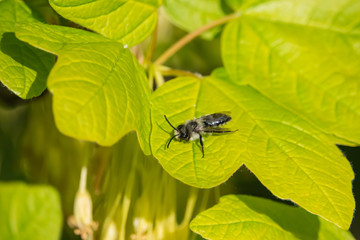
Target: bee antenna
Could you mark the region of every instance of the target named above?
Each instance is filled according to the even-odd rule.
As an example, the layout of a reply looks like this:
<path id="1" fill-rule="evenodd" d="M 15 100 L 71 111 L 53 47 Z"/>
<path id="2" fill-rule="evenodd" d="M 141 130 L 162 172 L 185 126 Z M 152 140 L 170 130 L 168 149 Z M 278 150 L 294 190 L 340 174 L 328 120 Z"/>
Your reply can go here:
<path id="1" fill-rule="evenodd" d="M 175 136 L 172 136 L 167 145 L 167 147 L 168 149 L 171 142 L 177 135 L 173 135 Z"/>
<path id="2" fill-rule="evenodd" d="M 169 121 L 166 116 L 165 114 L 164 116 L 166 120 L 169 124 L 174 130 L 177 130 Z"/>

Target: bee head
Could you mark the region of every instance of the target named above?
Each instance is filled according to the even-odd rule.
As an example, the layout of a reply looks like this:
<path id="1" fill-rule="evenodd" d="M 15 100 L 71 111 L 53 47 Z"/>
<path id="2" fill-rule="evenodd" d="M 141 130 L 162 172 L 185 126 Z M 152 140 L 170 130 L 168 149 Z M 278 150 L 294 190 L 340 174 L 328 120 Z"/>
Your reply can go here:
<path id="1" fill-rule="evenodd" d="M 180 125 L 176 128 L 171 124 L 165 115 L 164 114 L 165 119 L 174 130 L 174 136 L 171 137 L 170 140 L 167 145 L 167 148 L 169 148 L 171 142 L 174 138 L 182 140 L 185 140 L 189 138 L 189 135 L 187 130 L 186 129 L 185 125 L 183 124 Z"/>
<path id="2" fill-rule="evenodd" d="M 166 121 L 167 121 L 170 126 L 174 129 L 174 136 L 172 136 L 167 145 L 167 147 L 168 149 L 171 142 L 174 138 L 178 139 L 183 140 L 188 138 L 188 134 L 184 124 L 179 125 L 177 128 L 174 127 L 167 118 L 165 114 L 164 117 Z"/>
<path id="3" fill-rule="evenodd" d="M 187 132 L 184 124 L 179 125 L 174 131 L 174 134 L 177 140 L 178 139 L 182 140 L 188 138 L 188 134 Z"/>

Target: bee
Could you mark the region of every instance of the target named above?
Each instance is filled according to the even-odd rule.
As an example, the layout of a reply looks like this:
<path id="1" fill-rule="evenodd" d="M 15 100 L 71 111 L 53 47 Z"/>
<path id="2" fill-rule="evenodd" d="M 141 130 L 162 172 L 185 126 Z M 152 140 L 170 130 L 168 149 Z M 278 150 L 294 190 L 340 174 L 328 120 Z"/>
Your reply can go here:
<path id="1" fill-rule="evenodd" d="M 228 133 L 235 132 L 238 130 L 232 131 L 224 128 L 220 128 L 220 126 L 225 124 L 232 119 L 229 115 L 222 113 L 215 113 L 202 116 L 193 120 L 187 120 L 185 123 L 180 125 L 176 128 L 172 125 L 164 114 L 165 119 L 174 130 L 174 136 L 172 136 L 167 145 L 168 149 L 171 142 L 174 138 L 180 140 L 187 141 L 187 142 L 199 139 L 201 147 L 202 153 L 202 157 L 204 158 L 203 134 L 222 133 Z"/>

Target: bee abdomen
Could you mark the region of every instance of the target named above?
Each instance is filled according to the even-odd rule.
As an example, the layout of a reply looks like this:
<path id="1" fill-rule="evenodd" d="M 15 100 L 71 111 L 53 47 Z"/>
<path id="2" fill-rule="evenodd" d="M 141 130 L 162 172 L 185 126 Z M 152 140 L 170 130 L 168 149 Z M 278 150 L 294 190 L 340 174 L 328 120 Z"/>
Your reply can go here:
<path id="1" fill-rule="evenodd" d="M 228 115 L 221 113 L 213 113 L 215 114 L 210 114 L 202 117 L 202 122 L 203 120 L 204 127 L 216 127 L 224 124 L 230 121 L 231 119 L 232 118 Z"/>

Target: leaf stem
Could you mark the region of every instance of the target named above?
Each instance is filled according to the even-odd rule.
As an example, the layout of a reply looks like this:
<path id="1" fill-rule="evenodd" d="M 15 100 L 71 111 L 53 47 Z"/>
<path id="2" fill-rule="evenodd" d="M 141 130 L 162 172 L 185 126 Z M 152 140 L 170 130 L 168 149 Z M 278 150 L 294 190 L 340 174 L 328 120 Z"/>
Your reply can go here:
<path id="1" fill-rule="evenodd" d="M 157 41 L 158 24 L 158 21 L 156 25 L 156 26 L 153 32 L 150 42 L 149 48 L 147 49 L 146 56 L 144 62 L 146 64 L 148 64 L 151 60 L 153 56 Z"/>
<path id="2" fill-rule="evenodd" d="M 182 70 L 178 69 L 174 69 L 164 66 L 159 66 L 159 70 L 160 70 L 163 76 L 177 76 L 175 77 L 184 76 L 188 76 L 198 78 L 202 78 L 201 74 L 189 72 L 189 71 Z"/>
<path id="3" fill-rule="evenodd" d="M 156 68 L 155 69 L 154 73 L 155 79 L 155 81 L 157 85 L 157 88 L 164 84 L 165 82 L 165 80 L 161 72 Z"/>
<path id="4" fill-rule="evenodd" d="M 155 65 L 161 65 L 165 62 L 180 49 L 195 38 L 210 29 L 223 24 L 231 20 L 239 17 L 241 15 L 237 12 L 232 14 L 231 14 L 219 19 L 209 23 L 186 35 L 175 43 L 160 56 L 154 62 Z"/>
<path id="5" fill-rule="evenodd" d="M 151 65 L 149 71 L 149 77 L 148 77 L 150 89 L 153 90 L 154 88 L 154 74 L 153 65 Z"/>

